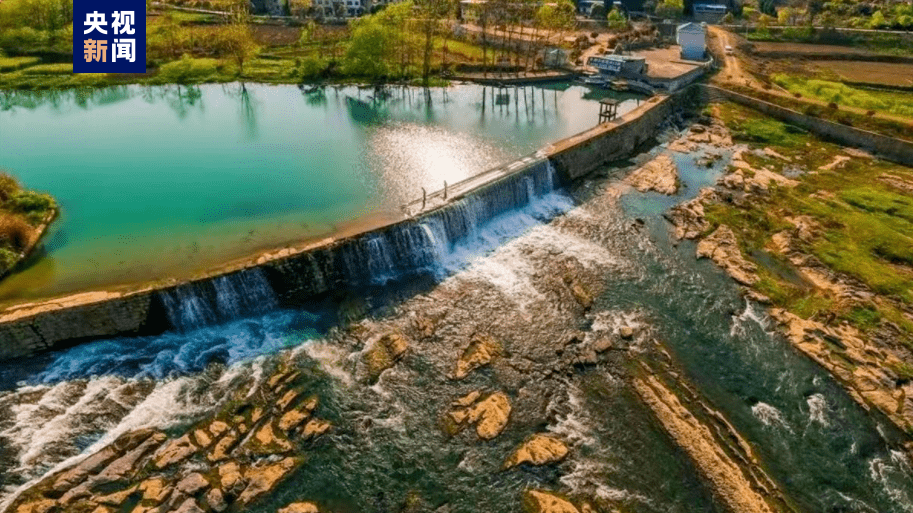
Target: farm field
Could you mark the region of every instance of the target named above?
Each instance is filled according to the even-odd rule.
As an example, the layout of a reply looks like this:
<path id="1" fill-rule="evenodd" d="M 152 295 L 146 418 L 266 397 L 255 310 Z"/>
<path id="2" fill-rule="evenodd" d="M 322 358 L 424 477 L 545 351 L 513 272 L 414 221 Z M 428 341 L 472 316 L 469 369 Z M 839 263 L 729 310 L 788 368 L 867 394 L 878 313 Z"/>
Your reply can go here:
<path id="1" fill-rule="evenodd" d="M 837 75 L 843 81 L 849 82 L 875 84 L 889 86 L 913 87 L 913 64 L 838 60 L 831 61 L 821 61 L 817 63 L 819 68 Z"/>

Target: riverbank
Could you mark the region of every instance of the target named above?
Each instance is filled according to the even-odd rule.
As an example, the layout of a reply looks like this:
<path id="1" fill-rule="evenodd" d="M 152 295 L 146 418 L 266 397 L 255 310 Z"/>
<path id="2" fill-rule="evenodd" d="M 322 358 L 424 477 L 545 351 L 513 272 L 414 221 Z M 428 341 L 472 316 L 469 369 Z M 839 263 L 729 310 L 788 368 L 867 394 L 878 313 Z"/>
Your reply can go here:
<path id="1" fill-rule="evenodd" d="M 38 246 L 51 223 L 57 218 L 59 210 L 55 201 L 50 195 L 23 189 L 16 179 L 0 170 L 0 280 L 5 277 L 24 261 L 30 257 Z"/>
<path id="2" fill-rule="evenodd" d="M 731 166 L 716 188 L 704 190 L 698 198 L 671 211 L 678 238 L 698 239 L 697 256 L 711 259 L 750 291 L 751 298 L 771 304 L 771 313 L 794 346 L 834 374 L 861 404 L 876 408 L 907 433 L 913 431 L 913 373 L 908 362 L 913 361 L 913 296 L 913 256 L 908 249 L 913 247 L 913 204 L 909 195 L 913 188 L 913 173 L 908 167 L 883 161 L 859 150 L 834 145 L 746 108 L 725 103 L 706 108 L 707 124 L 730 133 L 736 149 Z M 692 139 L 700 139 L 707 130 L 698 124 L 692 130 Z"/>

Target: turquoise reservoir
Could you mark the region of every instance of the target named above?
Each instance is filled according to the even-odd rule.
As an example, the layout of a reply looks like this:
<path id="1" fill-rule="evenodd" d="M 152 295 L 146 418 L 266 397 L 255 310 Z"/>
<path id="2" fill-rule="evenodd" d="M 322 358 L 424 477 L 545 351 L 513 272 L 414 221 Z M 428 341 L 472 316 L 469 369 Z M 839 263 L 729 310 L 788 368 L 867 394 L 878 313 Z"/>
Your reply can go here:
<path id="1" fill-rule="evenodd" d="M 472 84 L 427 90 L 416 88 L 391 88 L 376 102 L 374 90 L 346 87 L 308 93 L 295 86 L 223 85 L 147 87 L 129 86 L 97 90 L 0 94 L 0 163 L 28 187 L 52 193 L 62 206 L 62 216 L 45 240 L 45 253 L 27 268 L 0 283 L 0 302 L 52 296 L 87 289 L 185 277 L 263 250 L 327 236 L 372 217 L 399 213 L 401 205 L 420 197 L 422 186 L 429 192 L 525 154 L 597 124 L 599 98 L 612 95 L 624 100 L 620 113 L 635 108 L 636 98 L 567 84 L 499 90 Z"/>

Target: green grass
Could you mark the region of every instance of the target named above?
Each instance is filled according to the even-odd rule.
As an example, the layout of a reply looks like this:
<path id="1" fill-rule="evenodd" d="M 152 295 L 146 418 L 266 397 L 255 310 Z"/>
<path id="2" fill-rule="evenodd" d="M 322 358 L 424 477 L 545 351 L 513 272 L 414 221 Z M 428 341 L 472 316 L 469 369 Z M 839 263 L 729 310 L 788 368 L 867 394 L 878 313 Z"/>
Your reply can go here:
<path id="1" fill-rule="evenodd" d="M 219 60 L 208 58 L 195 58 L 185 55 L 181 59 L 167 63 L 161 66 L 154 80 L 160 83 L 175 83 L 182 84 L 212 82 L 227 78 L 223 73 L 226 69 L 224 64 Z"/>
<path id="2" fill-rule="evenodd" d="M 893 92 L 864 90 L 848 86 L 839 82 L 815 79 L 810 79 L 784 74 L 777 74 L 772 77 L 773 82 L 793 93 L 798 93 L 804 96 L 840 106 L 847 106 L 905 117 L 913 118 L 913 95 Z"/>
<path id="3" fill-rule="evenodd" d="M 751 118 L 750 119 L 732 120 L 730 124 L 730 128 L 735 138 L 739 140 L 767 145 L 774 145 L 791 148 L 803 145 L 808 141 L 804 131 L 796 127 L 768 118 L 761 119 Z"/>
<path id="4" fill-rule="evenodd" d="M 8 72 L 39 63 L 41 59 L 37 57 L 31 57 L 27 56 L 19 57 L 5 57 L 0 54 L 0 72 Z"/>
<path id="5" fill-rule="evenodd" d="M 21 73 L 25 75 L 50 75 L 73 74 L 72 63 L 56 63 L 54 64 L 40 64 L 28 67 L 21 70 Z"/>
<path id="6" fill-rule="evenodd" d="M 758 291 L 770 297 L 774 304 L 805 318 L 833 314 L 865 332 L 888 320 L 905 331 L 913 342 L 913 322 L 901 310 L 913 307 L 913 198 L 878 180 L 881 174 L 890 174 L 913 182 L 913 169 L 881 161 L 855 158 L 847 162 L 844 167 L 830 171 L 816 170 L 842 151 L 839 147 L 805 134 L 792 134 L 789 127 L 746 108 L 725 103 L 719 113 L 737 138 L 757 148 L 768 146 L 793 159 L 788 165 L 818 171 L 803 175 L 797 188 L 773 188 L 769 195 L 755 197 L 739 206 L 728 203 L 718 203 L 706 207 L 706 215 L 712 226 L 725 224 L 733 228 L 746 255 L 759 266 Z M 756 257 L 776 232 L 794 228 L 785 218 L 809 215 L 817 225 L 813 239 L 800 243 L 802 250 L 816 257 L 833 271 L 860 281 L 880 296 L 870 302 L 838 303 L 830 292 L 796 282 L 780 269 L 791 264 L 777 260 Z M 776 170 L 785 165 L 777 159 L 751 156 L 751 165 L 758 167 L 765 166 Z"/>

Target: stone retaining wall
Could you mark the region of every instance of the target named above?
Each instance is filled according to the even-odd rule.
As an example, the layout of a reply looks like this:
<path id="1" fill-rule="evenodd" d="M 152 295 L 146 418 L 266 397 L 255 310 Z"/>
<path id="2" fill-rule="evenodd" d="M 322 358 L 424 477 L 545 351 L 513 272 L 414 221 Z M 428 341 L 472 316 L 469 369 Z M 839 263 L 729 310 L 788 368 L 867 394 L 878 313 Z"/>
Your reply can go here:
<path id="1" fill-rule="evenodd" d="M 547 155 L 564 178 L 572 181 L 588 174 L 607 163 L 629 157 L 639 148 L 656 137 L 658 129 L 668 117 L 676 103 L 672 96 L 656 96 L 648 100 L 645 104 L 617 119 L 597 126 L 587 131 L 556 143 L 546 149 Z"/>
<path id="2" fill-rule="evenodd" d="M 730 101 L 759 111 L 765 114 L 814 133 L 819 136 L 846 146 L 857 147 L 867 150 L 887 160 L 906 165 L 913 163 L 913 142 L 890 137 L 811 116 L 762 100 L 744 95 L 727 89 L 704 84 L 695 86 L 701 91 L 702 100 L 706 102 L 717 102 Z"/>

